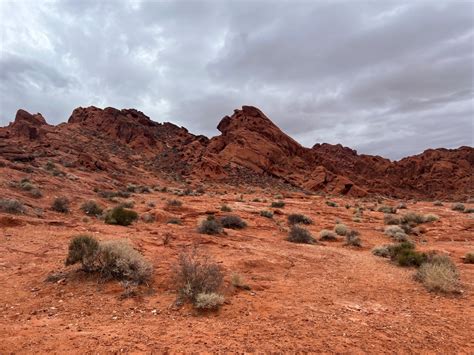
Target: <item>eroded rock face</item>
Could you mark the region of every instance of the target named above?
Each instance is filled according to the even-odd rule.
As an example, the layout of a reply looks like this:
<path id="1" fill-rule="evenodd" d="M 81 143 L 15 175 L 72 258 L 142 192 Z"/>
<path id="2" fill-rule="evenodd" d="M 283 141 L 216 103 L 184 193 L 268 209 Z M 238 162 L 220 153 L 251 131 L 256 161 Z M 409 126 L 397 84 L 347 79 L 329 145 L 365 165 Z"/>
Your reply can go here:
<path id="1" fill-rule="evenodd" d="M 283 132 L 260 109 L 250 106 L 244 106 L 220 121 L 217 127 L 221 135 L 211 138 L 191 134 L 185 128 L 169 123 L 156 123 L 142 112 L 132 109 L 98 108 L 93 106 L 86 108 L 80 107 L 74 110 L 67 123 L 56 126 L 49 126 L 40 114 L 33 115 L 23 110 L 19 110 L 13 123 L 0 130 L 0 155 L 9 160 L 27 161 L 34 158 L 38 152 L 45 156 L 58 156 L 88 170 L 103 171 L 112 174 L 139 174 L 143 169 L 179 179 L 188 179 L 233 182 L 239 184 L 265 182 L 269 186 L 278 182 L 302 189 L 358 197 L 370 194 L 379 194 L 402 198 L 444 198 L 459 199 L 473 194 L 474 150 L 471 146 L 457 149 L 430 149 L 421 154 L 394 162 L 379 156 L 360 155 L 354 150 L 340 145 L 316 144 L 311 148 L 304 147 Z"/>

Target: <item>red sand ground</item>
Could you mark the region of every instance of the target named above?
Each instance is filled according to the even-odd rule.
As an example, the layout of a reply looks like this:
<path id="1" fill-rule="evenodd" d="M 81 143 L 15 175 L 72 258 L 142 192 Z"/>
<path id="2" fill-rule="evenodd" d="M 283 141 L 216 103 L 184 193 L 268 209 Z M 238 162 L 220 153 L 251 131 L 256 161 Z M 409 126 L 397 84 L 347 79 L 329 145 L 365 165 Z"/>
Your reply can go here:
<path id="1" fill-rule="evenodd" d="M 417 353 L 471 353 L 474 346 L 474 265 L 463 264 L 461 258 L 466 252 L 474 250 L 474 219 L 469 215 L 450 210 L 450 203 L 436 208 L 431 202 L 407 203 L 409 210 L 440 215 L 439 221 L 426 224 L 426 233 L 416 239 L 420 250 L 434 250 L 451 255 L 460 271 L 464 293 L 452 296 L 431 293 L 413 279 L 415 269 L 398 267 L 386 259 L 373 256 L 370 251 L 374 246 L 389 243 L 389 238 L 383 235 L 383 213 L 365 210 L 360 223 L 352 222 L 353 208 L 345 209 L 344 204 L 354 205 L 357 200 L 334 198 L 340 207 L 327 207 L 324 197 L 292 193 L 285 196 L 286 206 L 272 221 L 259 215 L 274 199 L 274 195 L 261 190 L 253 192 L 219 188 L 209 189 L 204 195 L 178 197 L 184 203 L 181 209 L 165 211 L 166 199 L 177 198 L 170 193 L 135 194 L 136 209 L 140 214 L 150 209 L 159 219 L 150 225 L 140 221 L 129 227 L 111 226 L 92 218 L 85 219 L 79 208 L 81 201 L 93 197 L 92 191 L 87 197 L 83 191 L 70 190 L 73 214 L 64 215 L 47 210 L 54 195 L 55 186 L 51 186 L 42 199 L 28 201 L 45 208 L 43 218 L 0 213 L 0 353 L 34 353 L 183 352 L 256 352 Z M 140 287 L 138 297 L 121 300 L 122 286 L 116 281 L 101 283 L 95 278 L 63 264 L 71 236 L 86 232 L 101 240 L 127 238 L 154 264 L 155 272 L 150 288 Z M 171 268 L 182 248 L 198 243 L 224 268 L 226 276 L 226 304 L 217 312 L 199 313 L 187 305 L 178 309 L 174 304 L 176 295 L 170 282 Z M 343 240 L 312 245 L 300 245 L 287 242 L 287 213 L 302 212 L 315 221 L 308 229 L 316 236 L 322 228 L 333 229 L 336 218 L 361 232 L 363 249 L 345 247 Z M 249 224 L 243 231 L 227 230 L 224 236 L 199 235 L 195 228 L 208 210 L 221 215 L 220 206 L 226 203 Z M 234 290 L 230 284 L 231 273 L 239 273 L 251 287 L 250 291 Z M 65 279 L 53 283 L 44 281 L 51 272 L 66 271 Z M 180 216 L 184 222 L 182 226 L 165 224 L 167 216 Z M 172 233 L 170 245 L 162 245 L 165 233 Z M 156 201 L 156 208 L 147 207 L 147 201 Z M 266 199 L 268 202 L 249 202 L 255 198 Z M 245 202 L 238 201 L 242 192 Z M 394 206 L 398 201 L 385 201 Z M 361 202 L 370 207 L 374 202 Z M 12 190 L 2 190 L 10 196 Z"/>

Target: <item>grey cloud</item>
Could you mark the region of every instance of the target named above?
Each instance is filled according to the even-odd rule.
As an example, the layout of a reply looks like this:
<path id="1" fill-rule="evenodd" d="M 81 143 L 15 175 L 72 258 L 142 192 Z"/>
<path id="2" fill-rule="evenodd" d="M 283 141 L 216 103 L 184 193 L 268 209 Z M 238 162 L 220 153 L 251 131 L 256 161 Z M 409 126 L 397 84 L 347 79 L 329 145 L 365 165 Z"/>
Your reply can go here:
<path id="1" fill-rule="evenodd" d="M 429 147 L 473 145 L 473 46 L 474 26 L 473 3 L 466 1 L 348 1 L 344 2 L 324 1 L 176 1 L 162 2 L 146 0 L 122 1 L 63 0 L 51 2 L 1 2 L 0 9 L 2 43 L 0 59 L 0 123 L 6 125 L 19 107 L 42 112 L 50 123 L 65 121 L 75 106 L 93 105 L 137 108 L 158 121 L 170 121 L 185 126 L 195 133 L 213 135 L 218 133 L 215 128 L 221 118 L 243 104 L 257 105 L 282 129 L 307 146 L 320 142 L 341 143 L 365 153 L 384 155 L 393 159 L 420 152 Z"/>

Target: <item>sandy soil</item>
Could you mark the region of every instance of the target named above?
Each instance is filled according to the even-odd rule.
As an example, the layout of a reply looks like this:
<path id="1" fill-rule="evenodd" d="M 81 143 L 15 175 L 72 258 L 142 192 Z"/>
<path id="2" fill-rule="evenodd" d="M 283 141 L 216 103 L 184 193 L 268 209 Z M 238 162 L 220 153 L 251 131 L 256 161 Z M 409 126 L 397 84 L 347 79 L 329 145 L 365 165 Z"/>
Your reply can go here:
<path id="1" fill-rule="evenodd" d="M 360 223 L 352 222 L 353 208 L 345 209 L 345 203 L 354 205 L 354 200 L 334 198 L 340 207 L 330 207 L 325 204 L 326 198 L 293 193 L 285 196 L 286 206 L 272 221 L 258 215 L 273 199 L 272 195 L 259 192 L 243 194 L 244 202 L 239 201 L 241 192 L 221 189 L 219 194 L 208 191 L 202 196 L 180 196 L 183 207 L 173 211 L 166 211 L 166 199 L 177 198 L 170 193 L 155 192 L 133 196 L 138 213 L 151 212 L 158 216 L 157 222 L 146 224 L 142 220 L 129 227 L 111 226 L 92 218 L 85 219 L 79 208 L 82 197 L 71 192 L 73 213 L 65 215 L 47 210 L 41 218 L 0 213 L 0 353 L 43 353 L 176 352 L 314 352 L 361 353 L 471 353 L 474 346 L 474 265 L 462 264 L 462 255 L 474 249 L 474 220 L 471 215 L 451 211 L 448 204 L 436 208 L 431 202 L 407 203 L 409 210 L 437 214 L 441 220 L 426 224 L 426 233 L 417 238 L 419 249 L 449 253 L 460 270 L 463 294 L 452 296 L 430 293 L 413 279 L 415 269 L 398 267 L 386 259 L 373 256 L 370 250 L 375 246 L 391 242 L 383 233 L 383 213 L 365 210 Z M 128 238 L 153 264 L 156 270 L 150 288 L 141 286 L 138 297 L 121 299 L 123 287 L 116 281 L 103 283 L 73 267 L 65 268 L 64 262 L 70 237 L 86 232 L 102 240 Z M 175 307 L 176 294 L 170 281 L 171 268 L 182 249 L 197 243 L 222 265 L 226 274 L 226 303 L 218 312 L 200 313 L 187 306 Z M 343 240 L 312 245 L 300 245 L 287 242 L 287 214 L 302 212 L 315 220 L 309 229 L 316 236 L 322 228 L 333 229 L 336 218 L 361 232 L 363 249 L 346 247 Z M 219 216 L 221 204 L 227 204 L 249 224 L 243 231 L 226 230 L 226 235 L 212 236 L 197 234 L 196 227 L 207 211 L 215 211 Z M 229 282 L 232 273 L 239 273 L 251 287 L 250 291 L 233 289 Z M 45 282 L 46 277 L 53 272 L 65 272 L 65 277 L 57 282 Z M 164 224 L 169 216 L 180 216 L 184 225 Z M 163 245 L 165 233 L 172 233 L 170 245 Z M 157 207 L 147 208 L 147 201 L 155 201 Z M 41 203 L 47 206 L 52 197 L 45 197 Z M 268 202 L 250 202 L 255 198 L 266 199 Z"/>

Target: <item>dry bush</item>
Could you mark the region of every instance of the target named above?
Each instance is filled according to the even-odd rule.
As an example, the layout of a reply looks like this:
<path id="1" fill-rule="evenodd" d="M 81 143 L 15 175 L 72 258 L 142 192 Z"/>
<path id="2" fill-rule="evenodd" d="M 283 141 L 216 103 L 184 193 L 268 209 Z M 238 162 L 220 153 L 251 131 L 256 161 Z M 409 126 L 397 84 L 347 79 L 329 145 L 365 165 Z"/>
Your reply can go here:
<path id="1" fill-rule="evenodd" d="M 443 203 L 440 201 L 436 201 L 432 204 L 435 206 L 443 206 Z"/>
<path id="2" fill-rule="evenodd" d="M 170 218 L 167 222 L 167 224 L 171 224 L 182 225 L 182 221 L 181 219 L 176 217 L 174 217 Z"/>
<path id="3" fill-rule="evenodd" d="M 64 197 L 59 197 L 55 198 L 51 207 L 54 211 L 62 213 L 68 213 L 70 209 L 70 202 L 68 198 Z"/>
<path id="4" fill-rule="evenodd" d="M 294 243 L 313 244 L 315 243 L 315 239 L 312 236 L 310 232 L 306 229 L 302 227 L 296 225 L 291 227 L 289 235 L 287 238 L 287 240 Z"/>
<path id="5" fill-rule="evenodd" d="M 424 221 L 427 222 L 431 222 L 438 221 L 439 219 L 439 217 L 437 215 L 433 214 L 428 214 L 424 216 Z"/>
<path id="6" fill-rule="evenodd" d="M 220 218 L 220 223 L 224 228 L 237 229 L 242 229 L 246 227 L 247 226 L 246 222 L 242 220 L 239 216 L 235 215 L 227 215 Z"/>
<path id="7" fill-rule="evenodd" d="M 455 293 L 460 291 L 459 273 L 455 265 L 449 257 L 436 255 L 428 261 L 422 264 L 418 270 L 416 275 L 416 279 L 421 282 L 430 291 L 446 293 Z"/>
<path id="8" fill-rule="evenodd" d="M 337 240 L 336 234 L 333 232 L 329 230 L 323 229 L 322 231 L 321 229 L 319 236 L 320 234 L 320 240 L 327 241 L 332 241 Z"/>
<path id="9" fill-rule="evenodd" d="M 94 216 L 98 216 L 102 215 L 103 211 L 103 208 L 94 200 L 90 200 L 85 202 L 81 205 L 81 209 L 85 214 Z"/>
<path id="10" fill-rule="evenodd" d="M 198 295 L 203 294 L 219 294 L 223 284 L 223 274 L 219 265 L 211 260 L 208 254 L 201 252 L 197 248 L 193 248 L 183 252 L 179 255 L 177 264 L 174 267 L 174 282 L 178 292 L 178 301 L 190 301 L 197 307 Z"/>
<path id="11" fill-rule="evenodd" d="M 415 245 L 410 242 L 403 242 L 398 244 L 388 246 L 390 254 L 390 258 L 394 261 L 401 266 L 413 266 L 418 267 L 428 260 L 426 254 L 415 251 Z"/>
<path id="12" fill-rule="evenodd" d="M 345 236 L 349 230 L 349 228 L 345 225 L 341 223 L 337 223 L 334 229 L 336 233 L 337 234 L 341 236 Z"/>
<path id="13" fill-rule="evenodd" d="M 372 250 L 372 254 L 380 257 L 389 258 L 390 256 L 390 251 L 388 246 L 385 245 L 383 246 L 374 247 Z"/>
<path id="14" fill-rule="evenodd" d="M 397 208 L 393 207 L 384 205 L 378 208 L 378 212 L 381 212 L 389 214 L 395 214 L 397 210 L 395 209 Z"/>
<path id="15" fill-rule="evenodd" d="M 264 210 L 260 211 L 260 216 L 271 219 L 272 217 L 273 219 L 273 212 L 267 210 Z"/>
<path id="16" fill-rule="evenodd" d="M 240 274 L 234 273 L 231 277 L 231 283 L 233 287 L 241 289 L 249 290 L 251 289 L 249 285 L 247 285 L 241 276 Z"/>
<path id="17" fill-rule="evenodd" d="M 401 223 L 400 218 L 399 218 L 392 214 L 385 214 L 384 217 L 384 224 L 389 225 L 397 225 Z"/>
<path id="18" fill-rule="evenodd" d="M 102 277 L 106 279 L 114 278 L 120 280 L 129 280 L 138 283 L 146 283 L 152 277 L 153 268 L 151 264 L 136 250 L 125 240 L 113 240 L 100 243 L 100 246 L 98 256 L 98 261 L 100 265 L 100 272 Z"/>
<path id="19" fill-rule="evenodd" d="M 469 264 L 474 264 L 474 252 L 468 252 L 467 254 L 466 252 L 464 259 L 464 263 Z"/>
<path id="20" fill-rule="evenodd" d="M 142 215 L 141 218 L 145 223 L 152 223 L 156 221 L 156 218 L 154 214 L 150 213 L 146 213 Z"/>
<path id="21" fill-rule="evenodd" d="M 272 201 L 271 207 L 274 208 L 284 208 L 285 206 L 285 202 L 283 201 L 274 201 L 273 203 Z"/>
<path id="22" fill-rule="evenodd" d="M 327 206 L 332 207 L 338 207 L 337 203 L 332 201 L 327 201 L 325 202 Z"/>
<path id="23" fill-rule="evenodd" d="M 229 206 L 225 205 L 222 205 L 221 207 L 221 211 L 224 212 L 232 212 L 232 210 Z"/>
<path id="24" fill-rule="evenodd" d="M 208 217 L 208 219 L 202 221 L 198 229 L 198 232 L 204 234 L 213 235 L 220 234 L 222 231 L 222 227 L 220 223 L 216 220 L 213 218 Z"/>
<path id="25" fill-rule="evenodd" d="M 15 199 L 0 199 L 0 211 L 15 214 L 25 213 L 26 210 L 23 204 L 19 201 Z"/>
<path id="26" fill-rule="evenodd" d="M 126 209 L 121 206 L 117 206 L 111 210 L 106 213 L 105 218 L 105 223 L 115 225 L 127 226 L 131 224 L 138 219 L 138 215 L 135 211 Z"/>
<path id="27" fill-rule="evenodd" d="M 407 212 L 409 213 L 403 215 L 400 220 L 402 224 L 416 225 L 421 224 L 426 222 L 425 218 L 426 217 L 422 215 L 414 212 Z"/>
<path id="28" fill-rule="evenodd" d="M 181 207 L 182 206 L 182 202 L 180 200 L 172 199 L 173 200 L 168 200 L 167 202 L 167 206 L 173 208 Z"/>
<path id="29" fill-rule="evenodd" d="M 194 303 L 195 308 L 203 310 L 213 310 L 219 308 L 224 302 L 225 301 L 224 296 L 221 295 L 216 293 L 199 293 L 196 298 L 196 300 Z"/>
<path id="30" fill-rule="evenodd" d="M 457 211 L 464 211 L 465 209 L 465 208 L 464 204 L 460 203 L 454 203 L 451 208 L 452 210 Z"/>
<path id="31" fill-rule="evenodd" d="M 79 262 L 81 263 L 82 267 L 85 271 L 92 271 L 97 268 L 97 257 L 99 250 L 99 243 L 94 237 L 87 235 L 80 235 L 73 237 L 69 245 L 68 255 L 65 264 L 67 266 L 75 264 Z"/>
<path id="32" fill-rule="evenodd" d="M 290 214 L 288 217 L 288 222 L 290 225 L 301 224 L 309 225 L 313 223 L 313 221 L 308 217 L 302 214 Z"/>
<path id="33" fill-rule="evenodd" d="M 394 225 L 390 225 L 385 228 L 384 234 L 398 241 L 403 242 L 401 241 L 406 241 L 408 237 L 404 230 L 400 226 Z"/>
<path id="34" fill-rule="evenodd" d="M 346 241 L 345 245 L 357 247 L 362 247 L 362 242 L 359 236 L 361 234 L 356 230 L 349 230 L 346 235 Z"/>

